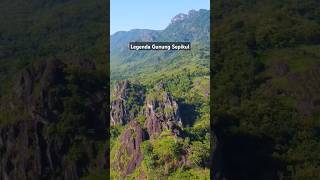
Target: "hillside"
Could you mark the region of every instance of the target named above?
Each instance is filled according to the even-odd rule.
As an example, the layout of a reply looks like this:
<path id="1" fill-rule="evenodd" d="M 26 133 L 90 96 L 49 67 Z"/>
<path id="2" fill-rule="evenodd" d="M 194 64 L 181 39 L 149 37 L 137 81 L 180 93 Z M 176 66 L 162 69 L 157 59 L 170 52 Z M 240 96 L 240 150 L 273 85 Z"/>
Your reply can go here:
<path id="1" fill-rule="evenodd" d="M 111 80 L 116 80 L 127 79 L 131 77 L 134 77 L 142 73 L 145 74 L 150 71 L 152 72 L 156 70 L 158 66 L 164 66 L 164 68 L 176 68 L 172 65 L 168 65 L 168 62 L 172 63 L 184 58 L 177 58 L 177 56 L 187 56 L 187 54 L 176 51 L 139 51 L 137 52 L 128 50 L 128 43 L 136 41 L 163 41 L 167 42 L 184 41 L 191 42 L 193 51 L 188 53 L 188 57 L 209 55 L 209 50 L 208 52 L 210 35 L 209 31 L 210 11 L 202 9 L 198 11 L 192 10 L 187 14 L 180 14 L 175 17 L 173 17 L 171 23 L 163 30 L 157 30 L 136 29 L 126 32 L 118 32 L 112 35 L 110 41 L 110 50 L 111 76 Z M 180 20 L 176 18 L 180 16 Z"/>
<path id="2" fill-rule="evenodd" d="M 251 0 L 247 1 L 233 0 L 216 1 L 213 9 L 212 50 L 212 84 L 213 114 L 214 120 L 212 124 L 220 145 L 217 151 L 218 160 L 214 169 L 216 174 L 219 178 L 234 179 L 319 179 L 319 166 L 320 138 L 319 134 L 320 110 L 319 102 L 320 82 L 319 76 L 320 70 L 320 32 L 319 1 L 313 0 L 300 1 L 286 0 L 277 1 L 273 0 Z"/>
<path id="3" fill-rule="evenodd" d="M 127 178 L 132 179 L 140 178 L 155 179 L 183 179 L 187 178 L 198 179 L 210 179 L 209 172 L 210 140 L 209 129 L 210 123 L 209 110 L 210 82 L 209 61 L 209 15 L 210 11 L 206 10 L 192 11 L 187 14 L 179 14 L 173 18 L 167 28 L 161 31 L 145 30 L 134 30 L 127 32 L 119 32 L 111 36 L 111 45 L 117 48 L 111 48 L 111 79 L 112 83 L 111 90 L 111 152 L 110 156 L 111 162 L 111 179 Z M 192 45 L 192 51 L 168 52 L 149 51 L 147 52 L 127 51 L 129 41 L 190 41 Z"/>
<path id="4" fill-rule="evenodd" d="M 108 173 L 107 169 L 108 165 L 105 154 L 107 150 L 106 121 L 105 72 L 106 45 L 103 41 L 108 35 L 106 30 L 107 26 L 108 12 L 103 8 L 107 6 L 104 1 L 80 0 L 53 0 L 43 1 L 5 0 L 0 2 L 0 79 L 1 83 L 0 90 L 0 179 L 71 179 L 76 180 L 85 178 L 90 179 L 106 179 Z"/>

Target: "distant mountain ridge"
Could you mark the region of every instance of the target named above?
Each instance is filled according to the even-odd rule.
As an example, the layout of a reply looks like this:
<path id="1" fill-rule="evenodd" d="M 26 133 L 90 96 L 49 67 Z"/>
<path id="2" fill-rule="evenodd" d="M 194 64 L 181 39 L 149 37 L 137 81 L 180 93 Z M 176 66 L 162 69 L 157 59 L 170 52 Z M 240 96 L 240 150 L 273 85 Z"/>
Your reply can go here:
<path id="1" fill-rule="evenodd" d="M 155 58 L 164 56 L 164 54 L 168 54 L 168 52 L 157 52 L 147 53 L 142 51 L 140 52 L 132 52 L 128 50 L 128 43 L 134 41 L 165 41 L 169 42 L 176 41 L 189 41 L 193 43 L 197 43 L 208 44 L 210 35 L 210 10 L 201 9 L 197 11 L 195 10 L 190 10 L 188 14 L 183 14 L 181 13 L 172 18 L 171 23 L 163 30 L 136 29 L 128 31 L 121 31 L 117 32 L 111 36 L 110 44 L 111 60 L 111 64 L 115 63 L 120 64 L 134 61 L 147 58 L 151 56 Z"/>
<path id="2" fill-rule="evenodd" d="M 210 10 L 192 10 L 187 14 L 179 14 L 173 17 L 164 30 L 135 29 L 127 32 L 118 32 L 111 36 L 111 81 L 110 89 L 111 95 L 110 100 L 110 135 L 110 175 L 111 179 L 210 179 L 209 166 L 210 144 L 209 140 L 210 118 L 209 106 L 210 86 L 210 53 L 209 44 Z M 159 51 L 153 50 L 145 51 L 129 50 L 128 44 L 133 41 L 164 42 L 191 42 L 191 50 L 183 51 Z"/>

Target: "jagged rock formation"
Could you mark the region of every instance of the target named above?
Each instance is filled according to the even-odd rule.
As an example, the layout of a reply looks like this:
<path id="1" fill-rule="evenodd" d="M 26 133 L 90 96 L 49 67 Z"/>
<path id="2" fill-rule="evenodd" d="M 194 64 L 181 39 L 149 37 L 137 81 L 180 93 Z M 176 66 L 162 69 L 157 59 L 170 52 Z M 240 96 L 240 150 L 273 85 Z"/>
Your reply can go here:
<path id="1" fill-rule="evenodd" d="M 170 94 L 164 91 L 164 86 L 161 82 L 148 96 L 144 103 L 145 107 L 144 112 L 146 119 L 145 126 L 148 130 L 149 135 L 151 136 L 155 135 L 156 136 L 160 134 L 164 130 L 170 130 L 176 134 L 178 134 L 182 126 L 181 118 L 179 113 L 178 106 L 177 102 L 173 100 Z M 133 109 L 134 103 L 135 103 L 141 106 L 145 96 L 142 91 L 132 87 L 136 87 L 139 85 L 135 85 L 128 81 L 123 81 L 116 84 L 114 90 L 114 95 L 115 99 L 111 103 L 111 110 L 110 114 L 111 118 L 111 125 L 115 125 L 119 124 L 123 125 L 134 119 L 138 113 L 142 113 L 137 110 L 138 109 Z M 128 103 L 129 99 L 134 102 Z"/>
<path id="2" fill-rule="evenodd" d="M 157 87 L 155 92 L 147 97 L 146 104 L 145 114 L 146 118 L 145 126 L 147 129 L 150 136 L 151 137 L 155 137 L 159 136 L 162 131 L 165 130 L 169 130 L 173 132 L 175 134 L 179 135 L 182 125 L 181 118 L 179 112 L 179 108 L 177 102 L 173 100 L 169 93 L 165 92 L 161 83 L 158 88 Z"/>
<path id="3" fill-rule="evenodd" d="M 144 98 L 144 91 L 140 85 L 131 83 L 130 81 L 126 80 L 127 81 L 122 81 L 117 83 L 114 88 L 113 93 L 114 100 L 111 101 L 111 106 L 110 115 L 111 125 L 115 125 L 119 124 L 123 125 L 128 123 L 128 122 L 134 118 L 139 111 L 138 109 L 133 109 L 137 106 L 134 105 L 140 106 L 143 104 Z"/>
<path id="4" fill-rule="evenodd" d="M 41 150 L 41 146 L 43 141 L 38 135 L 39 131 L 39 124 L 35 122 L 31 123 L 25 122 L 20 122 L 14 126 L 4 127 L 0 128 L 0 154 L 1 158 L 0 165 L 0 179 L 6 180 L 23 179 L 39 179 L 41 175 L 45 170 L 42 164 L 46 161 L 40 156 L 45 155 Z M 32 148 L 33 153 L 29 152 Z M 32 177 L 29 176 L 32 174 Z"/>
<path id="5" fill-rule="evenodd" d="M 111 102 L 111 107 L 112 105 L 110 115 L 111 125 L 124 124 L 128 122 L 129 121 L 127 109 L 125 108 L 123 100 L 119 99 Z"/>
<path id="6" fill-rule="evenodd" d="M 172 24 L 177 22 L 180 21 L 184 20 L 188 15 L 181 13 L 177 15 L 173 18 L 172 18 L 171 22 Z"/>
<path id="7" fill-rule="evenodd" d="M 157 87 L 150 91 L 144 103 L 145 108 L 139 113 L 146 117 L 145 123 L 141 124 L 135 120 L 136 116 L 126 116 L 128 126 L 120 136 L 119 140 L 120 144 L 113 164 L 117 171 L 120 172 L 121 177 L 124 177 L 132 173 L 140 164 L 143 159 L 143 155 L 140 146 L 143 141 L 152 138 L 156 138 L 160 135 L 162 131 L 169 130 L 174 135 L 180 135 L 182 128 L 181 118 L 179 112 L 179 107 L 176 101 L 174 101 L 171 95 L 164 90 L 164 86 L 161 82 Z M 122 112 L 129 112 L 123 101 L 121 106 L 114 105 L 121 100 L 127 99 L 129 86 L 133 86 L 133 84 L 127 81 L 116 84 L 115 88 L 118 99 L 112 102 L 112 108 L 124 108 L 119 111 Z M 126 114 L 121 113 L 115 114 L 116 110 L 111 109 L 112 120 L 120 120 L 115 122 L 121 122 Z M 147 130 L 144 133 L 143 127 Z M 139 93 L 137 95 L 142 96 Z"/>
<path id="8" fill-rule="evenodd" d="M 92 168 L 98 168 L 102 169 L 107 165 L 103 155 L 99 159 L 96 165 L 91 162 L 97 157 L 97 142 L 103 141 L 104 122 L 98 117 L 102 110 L 95 107 L 104 107 L 103 89 L 90 92 L 92 97 L 88 97 L 86 102 L 87 106 L 73 108 L 73 101 L 81 95 L 67 88 L 67 86 L 79 87 L 82 86 L 70 78 L 80 76 L 80 74 L 76 75 L 66 69 L 68 65 L 59 60 L 55 59 L 36 62 L 27 67 L 18 74 L 14 88 L 13 95 L 4 97 L 0 100 L 0 113 L 9 113 L 13 118 L 7 119 L 3 116 L 0 117 L 0 121 L 7 122 L 0 124 L 0 179 L 7 180 L 24 179 L 28 180 L 47 179 L 66 179 L 77 180 Z M 87 113 L 73 112 L 77 108 L 80 108 Z M 92 129 L 94 132 L 85 132 L 77 129 Z M 74 116 L 74 113 L 81 114 L 83 119 Z M 78 126 L 67 123 L 74 123 L 80 125 Z"/>
<path id="9" fill-rule="evenodd" d="M 197 15 L 198 11 L 194 10 L 191 10 L 187 13 L 189 14 L 180 13 L 172 18 L 171 20 L 171 24 L 177 23 L 177 22 L 186 20 L 188 18 L 192 18 L 192 17 Z"/>
<path id="10" fill-rule="evenodd" d="M 128 94 L 128 91 L 129 81 L 125 81 L 116 84 L 114 90 L 115 88 L 114 92 L 116 99 L 111 102 L 111 109 L 110 113 L 111 125 L 122 124 L 124 124 L 128 122 L 129 120 L 129 114 L 126 108 L 125 107 L 125 99 L 123 98 L 126 98 Z"/>
<path id="11" fill-rule="evenodd" d="M 19 74 L 15 86 L 15 90 L 14 92 L 17 99 L 15 106 L 23 105 L 22 109 L 26 110 L 28 114 L 32 115 L 32 119 L 36 119 L 40 121 L 44 121 L 46 120 L 50 121 L 58 115 L 56 113 L 60 105 L 56 97 L 52 94 L 48 93 L 50 87 L 56 86 L 64 82 L 64 75 L 63 70 L 64 64 L 60 60 L 54 59 L 53 60 L 43 61 L 38 63 L 34 63 L 33 66 L 30 66 L 25 69 Z M 23 103 L 20 103 L 22 99 Z"/>
<path id="12" fill-rule="evenodd" d="M 146 139 L 146 135 L 141 126 L 137 121 L 131 121 L 128 127 L 122 134 L 120 137 L 120 140 L 121 144 L 119 150 L 116 155 L 116 162 L 114 163 L 117 169 L 121 174 L 122 178 L 129 174 L 133 172 L 140 164 L 143 159 L 143 155 L 141 151 L 140 144 L 141 146 L 142 141 Z"/>
<path id="13" fill-rule="evenodd" d="M 209 104 L 208 100 L 209 92 L 209 53 L 210 11 L 201 9 L 191 11 L 187 14 L 180 14 L 174 17 L 169 25 L 161 31 L 153 30 L 137 29 L 126 32 L 117 32 L 111 36 L 110 49 L 111 80 L 115 81 L 127 79 L 139 81 L 145 86 L 146 91 L 140 105 L 132 103 L 132 98 L 141 96 L 133 96 L 128 93 L 124 96 L 114 95 L 111 99 L 111 125 L 111 140 L 112 152 L 125 151 L 120 147 L 124 140 L 120 138 L 127 129 L 131 121 L 138 121 L 143 129 L 147 132 L 148 138 L 144 141 L 142 146 L 144 158 L 141 165 L 128 175 L 126 169 L 111 169 L 111 176 L 117 179 L 119 175 L 124 176 L 128 179 L 138 179 L 143 176 L 152 179 L 183 179 L 182 174 L 193 179 L 207 179 L 198 177 L 204 173 L 205 177 L 209 177 L 207 164 L 209 147 L 208 139 L 209 119 Z M 196 44 L 192 53 L 163 52 L 129 51 L 127 47 L 127 42 L 143 41 L 144 39 L 158 41 L 186 41 Z M 112 153 L 113 162 L 117 162 L 126 157 L 125 155 L 117 156 Z M 118 93 L 122 94 L 124 84 L 121 82 L 116 85 Z M 198 175 L 191 177 L 193 173 L 190 169 L 197 171 Z M 183 130 L 182 121 L 187 128 Z M 129 86 L 124 89 L 131 89 Z"/>
<path id="14" fill-rule="evenodd" d="M 0 132 L 1 162 L 0 177 L 4 179 L 40 179 L 43 177 L 47 176 L 49 171 L 52 171 L 55 165 L 53 161 L 58 161 L 60 150 L 59 143 L 53 144 L 54 148 L 49 143 L 42 134 L 41 129 L 55 117 L 54 110 L 58 105 L 54 96 L 50 95 L 48 92 L 49 87 L 61 83 L 63 74 L 62 70 L 63 66 L 62 62 L 58 60 L 50 60 L 48 61 L 42 61 L 26 68 L 18 75 L 15 86 L 14 93 L 10 106 L 6 106 L 2 101 L 1 106 L 8 108 L 7 110 L 19 109 L 21 114 L 16 114 L 16 123 L 12 121 L 12 124 L 0 128 Z"/>

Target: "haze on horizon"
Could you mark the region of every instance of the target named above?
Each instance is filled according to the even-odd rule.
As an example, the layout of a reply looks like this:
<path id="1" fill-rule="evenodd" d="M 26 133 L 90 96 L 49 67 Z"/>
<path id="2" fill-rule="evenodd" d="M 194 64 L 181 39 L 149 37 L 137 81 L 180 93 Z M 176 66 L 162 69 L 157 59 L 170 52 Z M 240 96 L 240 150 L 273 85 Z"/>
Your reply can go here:
<path id="1" fill-rule="evenodd" d="M 111 0 L 110 5 L 110 33 L 111 35 L 119 31 L 128 31 L 134 29 L 143 29 L 162 30 L 166 28 L 169 24 L 172 18 L 178 14 L 183 13 L 187 14 L 191 10 L 210 9 L 210 0 L 201 0 L 197 1 L 191 0 L 179 0 L 173 1 L 165 0 L 161 1 L 139 0 L 135 1 L 115 0 Z"/>

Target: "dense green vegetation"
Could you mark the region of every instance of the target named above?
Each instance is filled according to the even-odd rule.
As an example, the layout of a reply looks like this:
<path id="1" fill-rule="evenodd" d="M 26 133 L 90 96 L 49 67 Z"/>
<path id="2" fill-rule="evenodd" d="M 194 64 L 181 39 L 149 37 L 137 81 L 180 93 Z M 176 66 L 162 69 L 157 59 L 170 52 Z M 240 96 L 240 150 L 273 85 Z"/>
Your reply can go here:
<path id="1" fill-rule="evenodd" d="M 200 48 L 204 50 L 209 48 L 210 12 L 207 10 L 201 9 L 198 11 L 192 10 L 186 15 L 184 20 L 180 21 L 173 21 L 163 30 L 156 30 L 136 29 L 126 32 L 118 32 L 112 35 L 110 40 L 111 44 L 110 49 L 110 61 L 112 69 L 110 74 L 112 80 L 126 79 L 135 76 L 152 72 L 161 68 L 159 71 L 168 71 L 168 68 L 173 69 L 182 63 L 190 63 L 177 55 L 185 56 L 185 52 L 169 51 L 130 51 L 127 47 L 129 41 L 160 41 L 171 42 L 188 41 L 192 42 L 192 49 Z M 209 52 L 194 50 L 192 57 L 199 56 L 207 56 L 209 59 Z M 171 60 L 175 58 L 181 62 L 178 64 Z M 200 61 L 199 65 L 204 63 Z"/>
<path id="2" fill-rule="evenodd" d="M 161 97 L 160 93 L 153 94 L 152 87 L 161 82 L 165 84 L 165 91 L 173 95 L 174 99 L 179 100 L 180 109 L 184 127 L 184 137 L 182 138 L 172 136 L 163 132 L 159 139 L 145 141 L 142 147 L 143 151 L 144 157 L 141 167 L 136 170 L 128 179 L 141 176 L 141 170 L 150 179 L 157 179 L 162 176 L 164 179 L 171 178 L 173 179 L 185 177 L 196 177 L 202 179 L 209 179 L 209 158 L 210 154 L 209 141 L 209 128 L 210 124 L 209 111 L 209 69 L 208 58 L 206 64 L 201 65 L 201 61 L 205 62 L 205 59 L 201 59 L 197 57 L 193 57 L 191 53 L 175 60 L 168 60 L 172 64 L 164 68 L 152 73 L 145 69 L 148 73 L 136 77 L 128 78 L 133 81 L 138 81 L 144 85 L 148 94 L 148 98 L 154 97 L 155 98 Z M 190 155 L 188 160 L 192 163 L 193 168 L 187 167 L 176 168 L 178 161 L 187 149 Z M 117 126 L 111 128 L 112 135 L 111 142 L 116 142 L 118 137 L 125 128 Z M 140 115 L 137 119 L 143 125 L 145 121 L 144 115 Z M 116 173 L 111 168 L 111 177 L 116 177 Z M 179 65 L 179 69 L 175 68 L 181 61 L 184 65 Z M 112 144 L 111 146 L 115 151 L 118 147 Z M 111 163 L 114 155 L 111 154 Z"/>
<path id="3" fill-rule="evenodd" d="M 150 38 L 168 38 L 172 40 L 172 33 L 183 27 L 190 28 L 195 24 L 200 35 L 194 39 L 192 51 L 173 54 L 160 52 L 149 55 L 141 54 L 120 56 L 114 55 L 112 81 L 128 79 L 134 82 L 139 81 L 144 91 L 151 93 L 153 88 L 161 82 L 165 84 L 165 91 L 169 92 L 179 104 L 183 125 L 183 134 L 179 137 L 173 136 L 166 131 L 162 132 L 159 138 L 144 140 L 142 147 L 144 158 L 140 166 L 127 179 L 140 177 L 142 173 L 150 179 L 164 178 L 169 179 L 209 179 L 209 152 L 210 113 L 209 88 L 211 84 L 212 101 L 213 132 L 217 137 L 219 144 L 213 164 L 213 170 L 217 178 L 236 179 L 319 179 L 320 125 L 320 2 L 316 0 L 218 0 L 212 3 L 212 22 L 211 71 L 209 67 L 209 50 L 207 44 L 208 34 L 203 35 L 208 27 L 206 19 L 200 20 L 197 15 L 187 23 L 176 26 L 171 25 L 165 32 L 151 32 Z M 81 179 L 106 179 L 108 175 L 105 153 L 109 150 L 106 146 L 105 113 L 104 95 L 105 77 L 105 53 L 108 48 L 105 42 L 107 15 L 105 2 L 94 0 L 49 0 L 45 1 L 29 0 L 2 0 L 0 4 L 0 134 L 12 135 L 11 130 L 20 136 L 1 137 L 1 143 L 15 140 L 15 146 L 0 147 L 0 165 L 9 165 L 11 168 L 1 168 L 1 180 L 3 169 L 16 172 L 15 177 L 23 179 L 23 174 L 27 174 L 29 179 L 62 179 L 73 170 Z M 42 63 L 57 59 L 63 62 L 61 81 L 47 84 L 41 80 L 50 80 L 52 76 L 43 78 Z M 35 79 L 28 101 L 17 97 L 15 93 L 28 89 L 16 78 L 25 70 L 29 71 Z M 128 126 L 115 126 L 110 129 L 111 163 L 119 145 L 119 136 Z M 47 162 L 48 154 L 54 158 L 53 170 L 50 170 L 48 162 L 40 163 L 43 171 L 35 173 L 39 169 L 29 165 L 37 164 L 35 156 Z M 143 109 L 143 104 L 137 104 L 134 98 L 128 100 L 129 110 L 135 114 Z M 176 165 L 184 156 L 188 152 L 187 160 L 190 164 L 181 167 Z M 135 118 L 143 125 L 146 118 L 141 114 Z M 36 112 L 46 116 L 42 119 L 34 118 Z M 118 177 L 117 171 L 111 168 L 111 177 Z M 181 34 L 177 39 L 189 39 L 188 34 Z M 21 132 L 30 132 L 27 137 L 21 138 Z M 35 137 L 41 140 L 40 144 L 32 144 L 37 141 Z M 30 113 L 29 107 L 36 107 Z M 56 78 L 57 73 L 49 74 Z M 209 14 L 203 11 L 207 19 Z"/>
<path id="4" fill-rule="evenodd" d="M 140 177 L 146 177 L 150 179 L 210 179 L 209 171 L 210 147 L 209 138 L 210 126 L 209 107 L 210 103 L 209 98 L 210 94 L 209 49 L 209 35 L 208 31 L 209 25 L 209 11 L 205 10 L 201 10 L 201 12 L 193 12 L 194 14 L 184 21 L 169 25 L 165 30 L 159 32 L 155 32 L 144 30 L 140 30 L 146 34 L 146 32 L 154 36 L 155 41 L 168 40 L 188 40 L 192 41 L 192 50 L 180 52 L 135 52 L 123 53 L 120 57 L 115 50 L 122 51 L 116 39 L 124 39 L 128 41 L 129 37 L 139 38 L 141 32 L 138 30 L 117 33 L 111 37 L 111 46 L 119 47 L 111 50 L 111 80 L 113 84 L 121 80 L 129 80 L 132 82 L 138 83 L 145 89 L 146 95 L 146 99 L 154 99 L 161 102 L 165 92 L 170 94 L 174 100 L 178 102 L 183 128 L 181 136 L 175 136 L 167 130 L 163 131 L 160 136 L 148 139 L 143 142 L 141 146 L 143 154 L 143 160 L 141 164 L 133 173 L 126 177 L 128 179 L 134 179 Z M 127 127 L 115 126 L 110 128 L 112 133 L 111 138 L 111 163 L 115 160 L 115 153 L 119 147 L 120 140 L 119 136 Z M 146 120 L 143 111 L 136 118 L 140 123 L 146 132 L 144 124 Z M 115 179 L 119 178 L 119 173 L 117 169 L 111 168 L 111 178 Z M 172 35 L 182 31 L 186 32 L 186 34 L 181 33 L 179 37 Z M 159 90 L 156 86 L 163 84 L 164 89 Z M 189 32 L 190 27 L 194 27 L 194 34 Z M 164 109 L 164 113 L 173 111 L 171 109 Z"/>
<path id="5" fill-rule="evenodd" d="M 108 34 L 107 25 L 108 14 L 105 1 L 87 0 L 52 0 L 44 1 L 32 0 L 28 1 L 20 0 L 5 0 L 0 2 L 0 79 L 1 83 L 0 90 L 0 132 L 6 135 L 9 128 L 16 129 L 17 134 L 30 131 L 35 133 L 36 137 L 31 133 L 26 135 L 25 139 L 29 139 L 30 143 L 26 143 L 18 137 L 1 137 L 3 142 L 17 144 L 13 147 L 1 144 L 0 161 L 11 166 L 7 170 L 3 166 L 0 171 L 0 178 L 37 179 L 68 179 L 72 176 L 77 178 L 92 179 L 104 179 L 108 178 L 107 163 L 105 159 L 106 143 L 106 122 L 105 103 L 106 67 L 105 63 L 107 48 L 105 41 Z M 57 67 L 49 62 L 57 61 L 62 63 Z M 15 157 L 5 160 L 6 156 Z M 23 149 L 27 151 L 29 155 L 25 155 Z M 32 129 L 33 123 L 38 128 Z M 41 168 L 35 170 L 36 164 Z M 40 142 L 36 145 L 32 142 Z M 21 93 L 21 97 L 16 96 Z M 36 158 L 40 158 L 39 162 Z"/>
<path id="6" fill-rule="evenodd" d="M 66 61 L 80 58 L 92 60 L 99 64 L 100 70 L 105 70 L 106 43 L 102 37 L 106 37 L 106 30 L 107 26 L 104 20 L 107 19 L 107 12 L 105 9 L 105 2 L 101 1 L 76 0 L 69 0 L 63 1 L 51 0 L 43 2 L 36 0 L 32 0 L 27 2 L 22 0 L 5 0 L 0 2 L 0 10 L 1 14 L 0 21 L 0 80 L 7 79 L 12 79 L 14 74 L 26 65 L 36 60 L 52 58 L 64 59 Z M 10 81 L 5 81 L 0 88 L 3 92 L 10 85 Z"/>
<path id="7" fill-rule="evenodd" d="M 218 151 L 220 160 L 214 169 L 219 176 L 229 179 L 319 179 L 320 146 L 319 125 L 320 116 L 319 95 L 320 35 L 319 1 L 313 0 L 298 1 L 288 0 L 251 0 L 247 1 L 233 0 L 217 1 L 213 4 L 212 54 L 212 87 L 213 115 L 214 119 L 213 130 L 217 135 L 220 145 Z"/>

